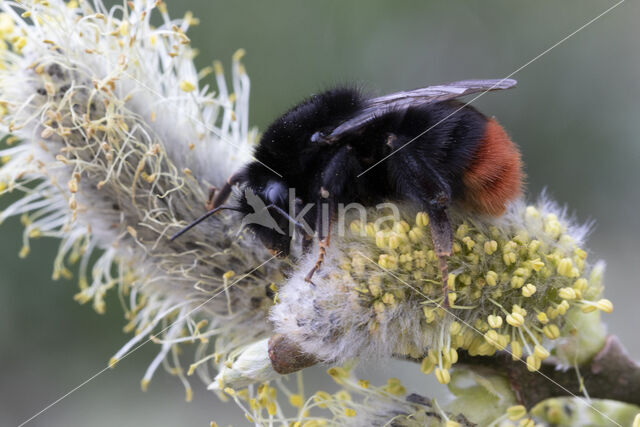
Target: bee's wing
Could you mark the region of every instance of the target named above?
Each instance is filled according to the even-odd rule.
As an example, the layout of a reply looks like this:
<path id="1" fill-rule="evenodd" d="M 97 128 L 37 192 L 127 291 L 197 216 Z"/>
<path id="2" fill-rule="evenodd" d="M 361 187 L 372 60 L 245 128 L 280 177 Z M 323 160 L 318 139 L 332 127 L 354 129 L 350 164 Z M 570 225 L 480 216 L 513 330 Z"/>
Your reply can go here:
<path id="1" fill-rule="evenodd" d="M 348 133 L 360 130 L 376 117 L 385 112 L 396 110 L 403 110 L 408 108 L 456 98 L 475 93 L 512 88 L 517 82 L 512 79 L 489 79 L 487 80 L 465 80 L 442 85 L 431 86 L 410 91 L 398 92 L 370 99 L 361 113 L 337 126 L 330 134 L 320 137 L 327 141 L 334 141 Z"/>

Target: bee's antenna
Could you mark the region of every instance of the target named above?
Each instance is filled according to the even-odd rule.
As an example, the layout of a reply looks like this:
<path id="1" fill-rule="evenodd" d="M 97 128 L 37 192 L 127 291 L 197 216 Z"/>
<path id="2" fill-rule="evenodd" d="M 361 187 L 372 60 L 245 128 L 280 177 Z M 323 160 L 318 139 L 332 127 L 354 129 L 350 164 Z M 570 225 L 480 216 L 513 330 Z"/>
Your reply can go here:
<path id="1" fill-rule="evenodd" d="M 170 237 L 170 241 L 173 241 L 209 217 L 217 212 L 221 210 L 227 210 L 240 211 L 240 209 L 230 206 L 220 206 L 210 210 L 189 224 L 177 233 Z"/>
<path id="2" fill-rule="evenodd" d="M 300 228 L 305 231 L 306 231 L 305 227 L 299 222 L 292 218 L 288 213 L 278 206 L 274 204 L 266 205 L 264 209 L 274 209 L 289 221 L 295 225 L 296 227 Z"/>

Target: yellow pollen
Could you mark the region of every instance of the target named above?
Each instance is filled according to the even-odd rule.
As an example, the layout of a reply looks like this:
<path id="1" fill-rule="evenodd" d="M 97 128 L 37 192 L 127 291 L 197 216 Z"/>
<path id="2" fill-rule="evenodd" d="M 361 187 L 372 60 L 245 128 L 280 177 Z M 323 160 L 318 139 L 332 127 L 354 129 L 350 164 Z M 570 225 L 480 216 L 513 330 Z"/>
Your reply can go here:
<path id="1" fill-rule="evenodd" d="M 191 92 L 195 90 L 195 85 L 188 81 L 184 80 L 179 83 L 179 85 L 180 89 L 185 92 Z"/>

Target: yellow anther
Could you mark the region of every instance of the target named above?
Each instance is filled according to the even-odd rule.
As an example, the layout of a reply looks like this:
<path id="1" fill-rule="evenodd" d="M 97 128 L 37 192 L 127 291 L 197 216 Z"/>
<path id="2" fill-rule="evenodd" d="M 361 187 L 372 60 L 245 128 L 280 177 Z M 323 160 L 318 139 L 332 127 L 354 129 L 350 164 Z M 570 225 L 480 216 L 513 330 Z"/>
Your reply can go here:
<path id="1" fill-rule="evenodd" d="M 358 386 L 362 387 L 360 388 L 368 389 L 370 386 L 370 384 L 368 380 L 358 380 Z"/>
<path id="2" fill-rule="evenodd" d="M 574 251 L 575 256 L 579 259 L 584 260 L 586 259 L 587 255 L 587 254 L 584 250 L 580 248 L 576 248 Z"/>
<path id="3" fill-rule="evenodd" d="M 530 283 L 527 283 L 522 289 L 522 295 L 525 297 L 530 297 L 535 294 L 536 290 L 537 290 L 535 286 Z"/>
<path id="4" fill-rule="evenodd" d="M 277 411 L 277 407 L 275 403 L 273 402 L 269 402 L 267 405 L 267 413 L 272 416 L 276 415 Z"/>
<path id="5" fill-rule="evenodd" d="M 382 298 L 382 302 L 388 305 L 394 305 L 396 301 L 395 300 L 395 296 L 391 293 L 385 293 Z"/>
<path id="6" fill-rule="evenodd" d="M 510 336 L 507 334 L 500 334 L 498 340 L 498 345 L 495 346 L 500 350 L 505 350 L 510 341 Z"/>
<path id="7" fill-rule="evenodd" d="M 571 259 L 569 258 L 564 258 L 559 261 L 557 268 L 558 273 L 563 276 L 568 277 L 573 277 L 573 263 Z"/>
<path id="8" fill-rule="evenodd" d="M 517 304 L 514 304 L 512 307 L 512 312 L 517 313 L 518 313 L 523 316 L 526 316 L 527 312 L 526 310 Z"/>
<path id="9" fill-rule="evenodd" d="M 429 374 L 434 370 L 436 363 L 428 357 L 425 357 L 422 361 L 420 367 L 421 371 L 425 374 Z"/>
<path id="10" fill-rule="evenodd" d="M 517 289 L 522 287 L 524 284 L 525 279 L 524 279 L 521 277 L 513 277 L 511 280 L 511 286 L 513 289 Z"/>
<path id="11" fill-rule="evenodd" d="M 341 381 L 347 378 L 349 375 L 348 371 L 341 367 L 332 367 L 327 370 L 327 373 L 337 382 Z"/>
<path id="12" fill-rule="evenodd" d="M 452 273 L 448 275 L 447 282 L 447 288 L 450 290 L 455 290 L 455 283 L 457 275 Z"/>
<path id="13" fill-rule="evenodd" d="M 195 90 L 196 88 L 196 86 L 192 83 L 188 81 L 184 80 L 179 83 L 179 85 L 180 89 L 185 92 L 191 92 Z"/>
<path id="14" fill-rule="evenodd" d="M 476 243 L 470 237 L 466 236 L 462 239 L 462 240 L 468 250 L 472 250 Z"/>
<path id="15" fill-rule="evenodd" d="M 393 395 L 398 396 L 403 396 L 406 394 L 406 390 L 399 379 L 394 377 L 387 379 L 387 383 L 383 390 Z"/>
<path id="16" fill-rule="evenodd" d="M 331 400 L 331 395 L 328 393 L 324 391 L 318 391 L 314 394 L 313 398 L 315 403 L 319 405 L 317 406 L 321 408 L 327 408 L 326 404 L 321 403 L 326 401 Z"/>
<path id="17" fill-rule="evenodd" d="M 429 224 L 429 220 L 428 215 L 424 212 L 418 212 L 416 216 L 416 225 L 420 227 L 425 227 Z"/>
<path id="18" fill-rule="evenodd" d="M 232 60 L 235 62 L 237 62 L 241 60 L 245 55 L 246 53 L 245 49 L 241 49 L 243 48 L 236 50 L 232 56 Z"/>
<path id="19" fill-rule="evenodd" d="M 527 412 L 526 408 L 522 405 L 517 405 L 507 408 L 506 413 L 510 421 L 516 421 L 526 416 Z"/>
<path id="20" fill-rule="evenodd" d="M 505 265 L 509 266 L 517 261 L 517 257 L 515 253 L 513 252 L 508 252 L 503 254 L 503 261 Z"/>
<path id="21" fill-rule="evenodd" d="M 564 287 L 559 290 L 558 295 L 562 298 L 566 300 L 572 300 L 576 298 L 576 293 L 574 289 L 569 287 Z"/>
<path id="22" fill-rule="evenodd" d="M 488 271 L 485 277 L 486 283 L 490 286 L 496 286 L 498 282 L 498 275 L 496 272 L 489 270 L 491 271 Z"/>
<path id="23" fill-rule="evenodd" d="M 517 313 L 514 312 L 506 316 L 506 320 L 508 324 L 515 327 L 519 327 L 523 325 L 524 323 L 524 318 L 521 314 Z"/>
<path id="24" fill-rule="evenodd" d="M 495 346 L 499 344 L 499 336 L 497 332 L 493 329 L 487 331 L 484 335 L 485 340 L 490 344 Z"/>
<path id="25" fill-rule="evenodd" d="M 401 243 L 401 239 L 398 235 L 394 233 L 389 238 L 388 243 L 389 241 L 389 246 L 391 249 L 395 249 L 399 247 Z"/>
<path id="26" fill-rule="evenodd" d="M 567 311 L 570 307 L 569 303 L 565 300 L 563 300 L 557 307 L 556 309 L 560 315 L 565 315 Z"/>
<path id="27" fill-rule="evenodd" d="M 449 292 L 448 295 L 448 300 L 449 306 L 453 306 L 454 305 L 457 298 L 457 294 L 454 292 Z"/>
<path id="28" fill-rule="evenodd" d="M 521 420 L 518 425 L 520 427 L 535 427 L 535 424 L 533 420 L 529 418 L 528 418 Z"/>
<path id="29" fill-rule="evenodd" d="M 438 382 L 445 385 L 449 383 L 451 378 L 450 379 L 450 374 L 448 370 L 444 369 L 438 367 L 438 368 L 435 369 L 435 375 Z"/>
<path id="30" fill-rule="evenodd" d="M 596 307 L 600 310 L 606 313 L 611 313 L 613 310 L 613 305 L 611 301 L 607 299 L 600 299 L 600 300 L 596 302 Z"/>
<path id="31" fill-rule="evenodd" d="M 458 322 L 455 321 L 451 323 L 450 328 L 450 334 L 453 335 L 457 335 L 460 333 L 462 329 L 462 325 Z"/>
<path id="32" fill-rule="evenodd" d="M 373 305 L 373 308 L 374 312 L 379 314 L 384 313 L 385 309 L 385 305 L 384 303 L 380 301 L 376 301 Z"/>
<path id="33" fill-rule="evenodd" d="M 545 263 L 538 258 L 534 259 L 535 260 L 530 261 L 531 268 L 536 272 L 541 270 L 545 265 Z"/>
<path id="34" fill-rule="evenodd" d="M 419 228 L 415 227 L 410 230 L 408 234 L 409 238 L 412 243 L 417 243 L 421 242 L 424 238 L 424 232 Z"/>
<path id="35" fill-rule="evenodd" d="M 537 252 L 541 245 L 541 242 L 537 240 L 532 240 L 528 245 L 528 251 L 530 256 L 531 256 Z"/>
<path id="36" fill-rule="evenodd" d="M 119 32 L 122 37 L 127 36 L 129 32 L 129 22 L 127 21 L 123 21 L 120 26 L 119 28 Z"/>
<path id="37" fill-rule="evenodd" d="M 461 427 L 463 426 L 459 423 L 450 419 L 446 421 L 445 426 L 446 427 Z"/>
<path id="38" fill-rule="evenodd" d="M 510 343 L 511 349 L 511 353 L 513 360 L 518 360 L 522 358 L 523 352 L 522 344 L 518 341 L 513 341 Z"/>
<path id="39" fill-rule="evenodd" d="M 558 338 L 560 335 L 560 331 L 557 325 L 553 324 L 550 324 L 543 327 L 543 332 L 545 336 L 549 339 L 553 340 Z"/>
<path id="40" fill-rule="evenodd" d="M 548 323 L 549 319 L 546 313 L 542 312 L 541 312 L 537 314 L 537 319 L 541 324 L 545 325 Z"/>
<path id="41" fill-rule="evenodd" d="M 499 328 L 503 325 L 503 320 L 501 316 L 497 315 L 489 315 L 487 320 L 490 327 L 493 328 Z"/>
<path id="42" fill-rule="evenodd" d="M 354 409 L 350 408 L 345 408 L 344 410 L 344 414 L 349 417 L 355 417 L 356 415 L 356 411 Z"/>
<path id="43" fill-rule="evenodd" d="M 447 357 L 451 364 L 453 364 L 457 363 L 458 359 L 458 353 L 456 349 L 454 348 L 450 348 L 448 352 L 448 355 L 445 351 L 445 356 Z"/>
<path id="44" fill-rule="evenodd" d="M 293 394 L 289 396 L 289 401 L 292 406 L 298 408 L 302 406 L 304 402 L 302 396 L 299 394 Z"/>
<path id="45" fill-rule="evenodd" d="M 572 286 L 574 290 L 578 291 L 583 292 L 587 289 L 588 285 L 588 283 L 586 279 L 585 278 L 581 278 L 576 280 Z"/>
<path id="46" fill-rule="evenodd" d="M 547 349 L 542 346 L 538 344 L 536 344 L 534 348 L 534 354 L 538 359 L 543 360 L 549 357 L 550 353 Z"/>
<path id="47" fill-rule="evenodd" d="M 525 245 L 529 242 L 529 235 L 527 231 L 523 229 L 521 229 L 512 240 L 519 244 L 524 246 Z"/>
<path id="48" fill-rule="evenodd" d="M 26 258 L 28 255 L 30 251 L 30 248 L 27 246 L 23 246 L 19 252 L 19 257 L 22 258 Z"/>
<path id="49" fill-rule="evenodd" d="M 538 371 L 541 366 L 541 359 L 540 359 L 533 355 L 529 355 L 526 359 L 527 369 L 531 372 Z"/>
<path id="50" fill-rule="evenodd" d="M 406 233 L 411 229 L 411 227 L 407 222 L 403 220 L 403 221 L 396 222 L 393 227 L 393 231 L 399 234 Z"/>
<path id="51" fill-rule="evenodd" d="M 525 210 L 525 217 L 528 219 L 536 219 L 540 217 L 540 213 L 536 207 L 532 206 L 527 206 Z"/>
<path id="52" fill-rule="evenodd" d="M 548 234 L 553 238 L 557 239 L 563 231 L 563 226 L 558 220 L 557 216 L 554 214 L 547 214 L 544 219 L 544 231 Z"/>
<path id="53" fill-rule="evenodd" d="M 18 53 L 20 53 L 22 49 L 26 46 L 27 42 L 27 41 L 26 37 L 21 36 L 16 39 L 16 40 L 13 44 L 13 46 L 14 50 Z"/>
<path id="54" fill-rule="evenodd" d="M 498 245 L 497 241 L 493 240 L 491 240 L 484 243 L 484 251 L 487 255 L 491 255 L 497 251 Z"/>

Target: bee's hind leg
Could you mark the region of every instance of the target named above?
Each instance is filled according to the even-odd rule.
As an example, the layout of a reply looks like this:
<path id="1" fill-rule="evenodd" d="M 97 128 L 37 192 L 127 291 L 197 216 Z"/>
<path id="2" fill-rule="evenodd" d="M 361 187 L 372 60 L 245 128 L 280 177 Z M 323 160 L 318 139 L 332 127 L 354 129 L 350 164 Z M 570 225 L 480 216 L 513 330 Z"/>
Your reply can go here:
<path id="1" fill-rule="evenodd" d="M 449 306 L 448 290 L 448 267 L 447 262 L 452 250 L 452 241 L 453 239 L 451 226 L 445 207 L 436 207 L 430 206 L 427 210 L 427 214 L 429 218 L 431 235 L 434 246 L 434 250 L 438 258 L 439 266 L 441 273 L 443 285 L 443 293 L 444 299 L 443 304 L 444 308 Z"/>
<path id="2" fill-rule="evenodd" d="M 411 201 L 415 202 L 425 210 L 429 218 L 431 235 L 435 252 L 438 258 L 443 284 L 443 307 L 449 307 L 448 288 L 448 271 L 447 262 L 452 250 L 453 234 L 447 211 L 451 203 L 451 190 L 449 185 L 430 163 L 429 159 L 418 156 L 411 152 L 411 147 L 398 151 L 389 162 L 395 179 L 398 192 Z M 393 140 L 392 144 L 403 144 L 403 139 Z"/>

